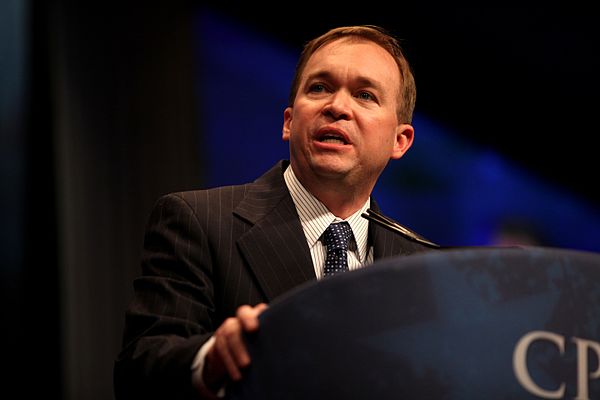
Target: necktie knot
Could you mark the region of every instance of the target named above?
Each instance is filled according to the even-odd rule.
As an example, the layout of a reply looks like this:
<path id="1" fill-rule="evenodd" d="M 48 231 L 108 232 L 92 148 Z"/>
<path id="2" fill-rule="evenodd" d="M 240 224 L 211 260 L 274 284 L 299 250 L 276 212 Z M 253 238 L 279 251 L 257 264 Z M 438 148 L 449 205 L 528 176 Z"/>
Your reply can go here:
<path id="1" fill-rule="evenodd" d="M 326 230 L 324 234 L 324 240 L 327 250 L 327 254 L 324 271 L 324 275 L 331 275 L 339 272 L 348 270 L 347 257 L 347 251 L 351 237 L 352 239 L 352 230 L 348 222 L 345 221 L 337 223 L 332 223 Z"/>
<path id="2" fill-rule="evenodd" d="M 325 243 L 328 250 L 333 249 L 347 249 L 349 241 L 352 236 L 352 231 L 350 226 L 348 222 L 343 221 L 338 223 L 332 223 L 326 230 L 324 234 Z"/>

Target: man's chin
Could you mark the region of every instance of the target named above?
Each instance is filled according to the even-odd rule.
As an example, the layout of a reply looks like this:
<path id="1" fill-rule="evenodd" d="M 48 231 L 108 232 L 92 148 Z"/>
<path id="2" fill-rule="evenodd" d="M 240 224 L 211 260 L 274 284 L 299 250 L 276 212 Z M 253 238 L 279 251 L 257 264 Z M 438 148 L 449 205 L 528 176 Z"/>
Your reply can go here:
<path id="1" fill-rule="evenodd" d="M 323 178 L 334 180 L 338 180 L 343 179 L 349 175 L 353 170 L 352 166 L 348 165 L 348 163 L 340 162 L 339 161 L 335 162 L 329 161 L 330 162 L 321 163 L 314 165 L 313 169 L 317 175 Z"/>

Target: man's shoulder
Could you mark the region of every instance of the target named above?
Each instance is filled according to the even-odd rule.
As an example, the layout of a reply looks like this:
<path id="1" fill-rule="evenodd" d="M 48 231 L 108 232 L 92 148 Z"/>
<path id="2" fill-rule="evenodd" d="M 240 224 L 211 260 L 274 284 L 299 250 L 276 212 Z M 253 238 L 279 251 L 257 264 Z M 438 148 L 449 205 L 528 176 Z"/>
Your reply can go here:
<path id="1" fill-rule="evenodd" d="M 270 192 L 275 190 L 280 191 L 284 184 L 283 177 L 283 171 L 286 166 L 286 160 L 282 160 L 277 163 L 267 171 L 253 181 L 249 182 L 227 184 L 218 186 L 177 191 L 164 194 L 159 197 L 158 202 L 167 202 L 171 201 L 187 203 L 192 208 L 204 207 L 211 204 L 229 205 L 234 206 L 248 196 L 253 197 L 257 196 L 260 197 L 265 196 Z"/>
<path id="2" fill-rule="evenodd" d="M 177 201 L 182 201 L 189 204 L 210 203 L 214 201 L 227 201 L 227 200 L 237 196 L 242 196 L 248 190 L 248 186 L 252 185 L 252 183 L 244 183 L 242 184 L 236 184 L 217 186 L 213 187 L 184 190 L 167 193 L 160 196 L 158 201 L 171 201 L 174 199 Z"/>

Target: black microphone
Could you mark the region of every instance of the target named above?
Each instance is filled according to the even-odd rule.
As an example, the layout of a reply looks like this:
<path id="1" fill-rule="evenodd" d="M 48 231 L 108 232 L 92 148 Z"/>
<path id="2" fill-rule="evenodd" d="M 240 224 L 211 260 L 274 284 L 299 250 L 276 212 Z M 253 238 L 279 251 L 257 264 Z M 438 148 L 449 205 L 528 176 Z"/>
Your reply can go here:
<path id="1" fill-rule="evenodd" d="M 437 249 L 441 249 L 441 246 L 425 238 L 413 231 L 401 225 L 395 221 L 369 208 L 361 216 L 386 228 L 405 237 L 410 240 L 417 242 L 431 248 Z"/>

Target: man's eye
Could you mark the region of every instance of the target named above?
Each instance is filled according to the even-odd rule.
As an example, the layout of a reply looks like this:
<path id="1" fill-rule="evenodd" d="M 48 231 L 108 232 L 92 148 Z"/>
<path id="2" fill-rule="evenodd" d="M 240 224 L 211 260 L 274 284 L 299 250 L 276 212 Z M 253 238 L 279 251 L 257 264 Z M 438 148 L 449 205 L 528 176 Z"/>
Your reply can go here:
<path id="1" fill-rule="evenodd" d="M 322 84 L 314 84 L 310 86 L 310 91 L 313 92 L 322 92 L 325 90 L 325 86 Z"/>
<path id="2" fill-rule="evenodd" d="M 363 100 L 374 100 L 374 96 L 371 93 L 367 92 L 360 92 L 358 95 L 359 98 Z"/>

